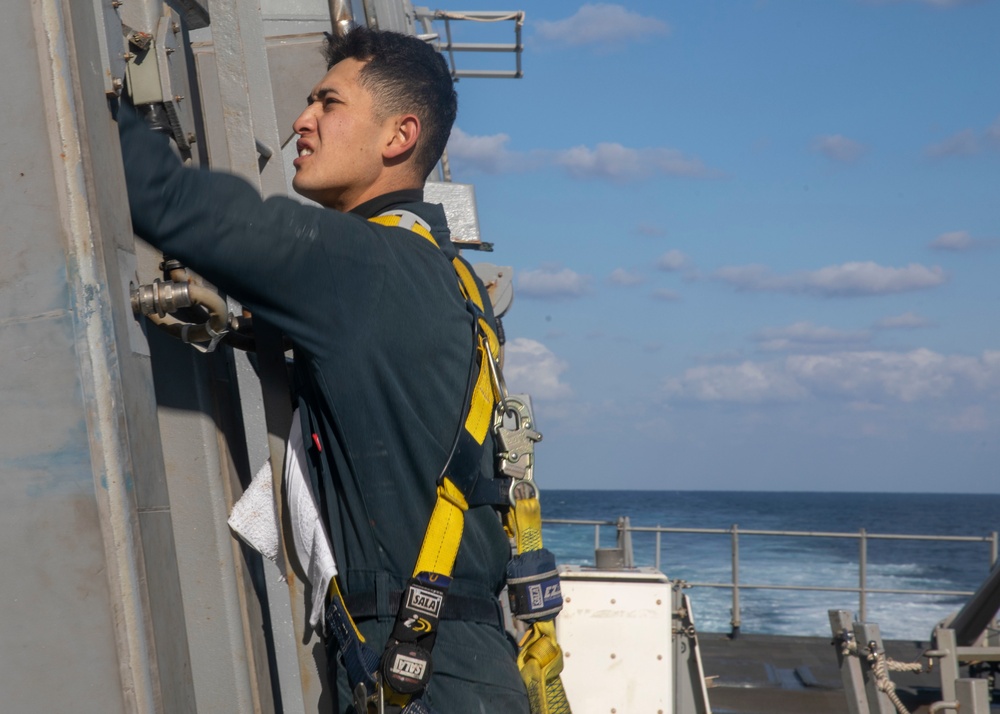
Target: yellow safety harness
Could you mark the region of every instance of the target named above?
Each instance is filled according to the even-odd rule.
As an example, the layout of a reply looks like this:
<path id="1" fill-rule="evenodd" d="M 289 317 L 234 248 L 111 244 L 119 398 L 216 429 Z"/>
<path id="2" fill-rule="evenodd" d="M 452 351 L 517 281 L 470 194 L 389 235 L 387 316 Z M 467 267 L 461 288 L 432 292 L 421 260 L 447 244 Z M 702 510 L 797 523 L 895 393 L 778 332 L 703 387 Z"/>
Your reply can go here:
<path id="1" fill-rule="evenodd" d="M 470 376 L 464 420 L 437 487 L 437 496 L 412 575 L 402 596 L 392 633 L 380 657 L 367 645 L 345 605 L 336 578 L 331 582 L 326 620 L 330 635 L 336 637 L 358 711 L 384 711 L 385 704 L 406 714 L 432 712 L 420 698 L 431 676 L 431 652 L 462 537 L 465 511 L 472 505 L 506 506 L 503 525 L 518 549 L 506 573 L 512 613 L 528 627 L 519 647 L 518 665 L 527 690 L 532 714 L 570 714 L 570 710 L 559 675 L 563 667 L 562 654 L 555 637 L 554 619 L 563 604 L 554 558 L 542 547 L 541 516 L 537 489 L 532 481 L 533 443 L 542 437 L 533 427 L 529 399 L 508 395 L 498 364 L 501 344 L 485 316 L 483 296 L 467 263 L 457 256 L 451 260 L 461 292 L 474 318 L 475 356 Z M 407 229 L 440 247 L 425 223 L 410 211 L 391 211 L 368 219 L 381 225 Z M 478 476 L 485 440 L 492 427 L 497 443 L 500 476 L 483 482 Z"/>

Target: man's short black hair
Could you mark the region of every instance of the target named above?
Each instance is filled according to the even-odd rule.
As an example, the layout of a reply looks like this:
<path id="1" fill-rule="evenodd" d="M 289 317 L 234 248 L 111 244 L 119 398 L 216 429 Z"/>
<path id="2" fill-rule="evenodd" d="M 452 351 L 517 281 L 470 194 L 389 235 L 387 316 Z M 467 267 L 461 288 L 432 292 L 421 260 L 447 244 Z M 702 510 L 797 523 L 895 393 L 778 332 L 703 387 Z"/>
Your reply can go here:
<path id="1" fill-rule="evenodd" d="M 359 81 L 374 98 L 375 110 L 380 120 L 395 114 L 414 113 L 421 121 L 421 135 L 415 150 L 416 165 L 425 180 L 444 152 L 457 112 L 457 97 L 448 65 L 442 56 L 427 43 L 413 36 L 387 31 L 376 31 L 360 25 L 342 37 L 327 34 L 327 45 L 324 52 L 329 68 L 346 59 L 354 59 L 367 63 L 359 75 Z"/>

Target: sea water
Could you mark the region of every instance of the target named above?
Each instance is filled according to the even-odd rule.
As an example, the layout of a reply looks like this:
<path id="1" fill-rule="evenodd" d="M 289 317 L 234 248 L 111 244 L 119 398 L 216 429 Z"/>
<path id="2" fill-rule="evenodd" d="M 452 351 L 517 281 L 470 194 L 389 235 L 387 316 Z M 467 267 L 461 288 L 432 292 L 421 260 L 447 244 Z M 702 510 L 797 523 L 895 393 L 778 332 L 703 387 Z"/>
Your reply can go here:
<path id="1" fill-rule="evenodd" d="M 585 491 L 549 490 L 542 493 L 543 518 L 613 521 L 626 515 L 634 526 L 713 529 L 766 530 L 883 534 L 971 536 L 987 539 L 1000 527 L 1000 495 L 653 491 Z M 949 542 L 869 539 L 867 545 L 867 588 L 876 589 L 974 591 L 990 570 L 991 550 L 989 542 Z M 859 539 L 739 535 L 739 579 L 741 583 L 857 588 L 859 584 Z M 829 636 L 828 609 L 859 612 L 858 593 L 740 589 L 740 622 L 742 633 Z M 963 606 L 968 596 L 870 593 L 867 597 L 867 621 L 878 623 L 885 638 L 926 640 L 936 623 Z M 661 534 L 661 570 L 671 578 L 694 582 L 731 583 L 732 555 L 730 534 Z M 595 527 L 546 524 L 543 533 L 546 545 L 563 564 L 594 565 Z M 709 632 L 727 632 L 731 629 L 732 593 L 728 588 L 693 587 L 689 591 L 698 629 Z M 655 534 L 632 534 L 636 565 L 655 565 Z M 615 546 L 616 528 L 601 527 L 601 547 Z"/>

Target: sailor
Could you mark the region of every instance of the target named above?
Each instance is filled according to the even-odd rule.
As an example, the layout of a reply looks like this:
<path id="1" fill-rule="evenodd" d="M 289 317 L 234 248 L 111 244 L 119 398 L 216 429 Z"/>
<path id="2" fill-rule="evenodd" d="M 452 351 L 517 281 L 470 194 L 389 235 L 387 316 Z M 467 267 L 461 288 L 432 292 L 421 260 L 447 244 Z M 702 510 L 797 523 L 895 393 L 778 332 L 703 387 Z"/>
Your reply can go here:
<path id="1" fill-rule="evenodd" d="M 299 134 L 293 186 L 325 208 L 311 207 L 281 196 L 264 200 L 242 179 L 221 173 L 183 168 L 172 154 L 166 139 L 145 129 L 132 110 L 123 107 L 119 121 L 133 225 L 137 235 L 186 264 L 286 334 L 294 344 L 299 406 L 313 489 L 338 562 L 343 598 L 365 640 L 380 651 L 392 631 L 400 598 L 413 569 L 435 501 L 435 488 L 462 419 L 473 356 L 473 316 L 456 287 L 455 254 L 442 208 L 422 201 L 422 185 L 446 146 L 458 105 L 446 62 L 430 46 L 415 37 L 357 28 L 344 37 L 328 39 L 328 73 L 317 83 L 293 129 Z M 504 630 L 498 599 L 510 553 L 509 540 L 492 507 L 470 507 L 433 653 L 433 674 L 421 700 L 439 714 L 481 712 L 528 713 L 527 696 L 515 662 L 515 647 Z M 428 228 L 433 241 L 410 229 L 368 220 L 402 212 Z M 336 666 L 340 712 L 353 712 L 352 694 L 343 665 Z M 493 477 L 493 450 L 487 442 L 481 467 L 484 478 Z M 487 300 L 484 319 L 494 324 Z M 329 641 L 333 661 L 337 643 Z"/>

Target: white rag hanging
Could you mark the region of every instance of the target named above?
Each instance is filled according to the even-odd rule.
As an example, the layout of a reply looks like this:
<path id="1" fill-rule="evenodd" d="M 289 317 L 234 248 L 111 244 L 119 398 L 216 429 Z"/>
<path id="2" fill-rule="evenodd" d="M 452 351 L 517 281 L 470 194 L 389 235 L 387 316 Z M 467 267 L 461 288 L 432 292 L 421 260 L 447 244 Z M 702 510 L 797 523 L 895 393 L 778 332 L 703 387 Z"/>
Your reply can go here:
<path id="1" fill-rule="evenodd" d="M 310 626 L 316 626 L 324 612 L 325 596 L 332 578 L 337 574 L 337 568 L 328 537 L 322 525 L 305 470 L 306 453 L 304 448 L 299 410 L 295 409 L 286 449 L 284 471 L 285 503 L 288 510 L 296 555 L 312 588 L 312 603 L 307 603 Z M 273 497 L 272 474 L 269 462 L 265 462 L 233 509 L 228 522 L 234 532 L 262 555 L 277 563 L 283 572 L 276 504 Z"/>

